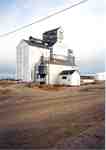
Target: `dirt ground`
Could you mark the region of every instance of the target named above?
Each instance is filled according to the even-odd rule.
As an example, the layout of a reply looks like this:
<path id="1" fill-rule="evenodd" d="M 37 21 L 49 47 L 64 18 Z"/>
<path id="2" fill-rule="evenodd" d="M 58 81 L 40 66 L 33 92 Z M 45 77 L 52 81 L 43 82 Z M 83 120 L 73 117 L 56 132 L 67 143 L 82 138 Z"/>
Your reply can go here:
<path id="1" fill-rule="evenodd" d="M 105 146 L 105 121 L 104 123 L 105 117 L 105 86 L 103 82 L 99 82 L 95 84 L 85 85 L 78 87 L 62 87 L 54 86 L 56 87 L 50 86 L 37 86 L 29 84 L 17 84 L 14 82 L 6 82 L 1 81 L 0 84 L 0 149 L 25 149 L 50 149 L 79 150 L 97 149 L 102 150 Z"/>

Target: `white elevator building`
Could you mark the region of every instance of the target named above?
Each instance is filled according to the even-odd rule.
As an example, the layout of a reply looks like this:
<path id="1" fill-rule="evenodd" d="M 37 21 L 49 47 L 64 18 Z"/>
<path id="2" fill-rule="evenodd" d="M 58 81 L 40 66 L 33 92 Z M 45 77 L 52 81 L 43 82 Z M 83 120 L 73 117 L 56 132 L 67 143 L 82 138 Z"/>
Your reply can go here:
<path id="1" fill-rule="evenodd" d="M 80 77 L 79 68 L 75 63 L 75 57 L 72 50 L 67 48 L 64 44 L 63 41 L 63 31 L 61 27 L 54 29 L 43 33 L 42 38 L 43 39 L 38 39 L 31 37 L 30 36 L 28 40 L 21 40 L 17 47 L 17 52 L 16 56 L 17 64 L 17 70 L 16 75 L 17 73 L 17 79 L 23 81 L 28 82 L 32 82 L 49 84 L 53 84 L 70 85 L 76 86 L 80 85 Z M 64 51 L 67 53 L 64 55 L 57 54 L 57 51 Z"/>

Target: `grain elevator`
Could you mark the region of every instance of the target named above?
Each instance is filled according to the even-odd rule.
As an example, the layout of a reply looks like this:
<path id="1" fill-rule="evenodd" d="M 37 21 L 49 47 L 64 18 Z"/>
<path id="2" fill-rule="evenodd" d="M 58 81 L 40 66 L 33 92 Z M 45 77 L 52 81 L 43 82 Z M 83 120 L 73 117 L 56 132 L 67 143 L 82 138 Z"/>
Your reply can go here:
<path id="1" fill-rule="evenodd" d="M 80 79 L 79 68 L 75 63 L 75 57 L 73 53 L 73 50 L 70 49 L 65 46 L 63 41 L 64 39 L 64 32 L 62 28 L 60 26 L 59 28 L 53 29 L 49 31 L 44 32 L 42 35 L 42 39 L 38 39 L 30 36 L 28 40 L 21 40 L 17 47 L 17 52 L 16 56 L 17 64 L 17 79 L 26 82 L 33 82 L 43 84 L 54 84 L 73 85 L 80 85 Z M 66 52 L 65 56 L 64 54 L 63 56 L 61 53 L 62 50 Z M 60 54 L 56 53 L 59 52 Z"/>

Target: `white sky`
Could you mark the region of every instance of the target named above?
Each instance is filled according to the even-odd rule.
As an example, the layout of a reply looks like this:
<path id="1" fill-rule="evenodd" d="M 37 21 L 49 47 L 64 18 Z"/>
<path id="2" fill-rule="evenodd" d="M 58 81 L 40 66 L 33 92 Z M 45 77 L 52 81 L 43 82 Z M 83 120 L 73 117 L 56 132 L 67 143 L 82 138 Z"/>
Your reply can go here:
<path id="1" fill-rule="evenodd" d="M 85 3 L 71 9 L 66 12 L 63 13 L 45 21 L 41 23 L 34 25 L 29 28 L 22 30 L 21 31 L 3 38 L 0 38 L 0 64 L 1 69 L 3 64 L 10 64 L 12 65 L 8 67 L 10 67 L 15 64 L 16 60 L 16 47 L 18 43 L 19 43 L 21 39 L 28 39 L 29 35 L 40 38 L 42 33 L 43 32 L 50 29 L 60 26 L 62 26 L 62 27 L 64 31 L 64 41 L 69 47 L 69 48 L 73 49 L 77 60 L 77 63 L 80 67 L 82 72 L 97 72 L 104 71 L 105 64 L 105 51 L 106 47 L 105 38 L 106 32 L 105 34 L 106 22 L 105 18 L 106 10 L 106 2 L 102 0 L 87 0 L 89 1 Z M 0 15 L 0 33 L 2 34 L 4 33 L 12 30 L 23 25 L 30 23 L 34 21 L 38 18 L 43 17 L 49 14 L 68 6 L 74 2 L 76 1 L 74 0 L 54 0 L 54 2 L 50 2 L 50 0 L 44 0 L 46 1 L 40 0 L 15 0 L 17 1 L 11 3 L 11 5 L 10 6 L 7 2 L 5 5 L 1 6 L 2 8 Z"/>

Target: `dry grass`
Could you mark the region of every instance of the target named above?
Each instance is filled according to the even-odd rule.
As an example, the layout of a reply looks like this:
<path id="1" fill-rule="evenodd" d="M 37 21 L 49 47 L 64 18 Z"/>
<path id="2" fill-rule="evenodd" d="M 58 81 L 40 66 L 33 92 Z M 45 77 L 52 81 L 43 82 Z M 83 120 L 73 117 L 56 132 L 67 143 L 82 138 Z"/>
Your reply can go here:
<path id="1" fill-rule="evenodd" d="M 41 89 L 49 91 L 51 90 L 52 91 L 57 91 L 62 90 L 63 87 L 64 89 L 64 86 L 54 85 L 39 85 L 38 87 Z"/>
<path id="2" fill-rule="evenodd" d="M 92 147 L 89 142 L 89 139 L 92 135 L 93 147 L 99 148 L 104 147 L 103 143 L 101 147 L 101 143 L 104 139 L 104 135 L 101 131 L 105 129 L 103 125 L 101 129 L 101 123 L 104 124 L 104 83 L 91 84 L 78 87 L 74 87 L 58 86 L 59 85 L 51 86 L 40 85 L 22 83 L 18 84 L 8 84 L 4 83 L 8 86 L 6 88 L 1 85 L 0 88 L 0 145 L 0 149 L 2 145 L 2 147 L 14 149 L 18 148 L 20 149 L 25 148 L 29 148 L 40 149 L 55 148 L 59 144 L 61 148 L 67 149 L 66 144 L 63 146 L 66 142 L 68 137 L 70 139 L 70 143 L 73 145 L 72 139 L 77 142 L 79 136 L 83 133 L 84 137 L 83 138 L 84 140 L 87 133 L 91 136 L 85 141 Z M 95 136 L 93 131 L 95 131 L 98 135 L 98 129 L 96 132 L 95 129 L 96 126 L 100 130 L 101 136 L 99 139 L 98 143 L 95 143 Z M 79 143 L 83 146 L 83 141 Z M 67 148 L 71 149 L 71 146 Z M 88 144 L 85 148 L 87 148 Z"/>
<path id="3" fill-rule="evenodd" d="M 58 85 L 50 85 L 40 84 L 42 85 L 33 83 L 28 83 L 24 85 L 26 86 L 24 87 L 33 88 L 39 88 L 40 89 L 49 91 L 49 90 L 54 91 L 63 90 L 61 89 L 65 87 L 66 86 Z"/>

